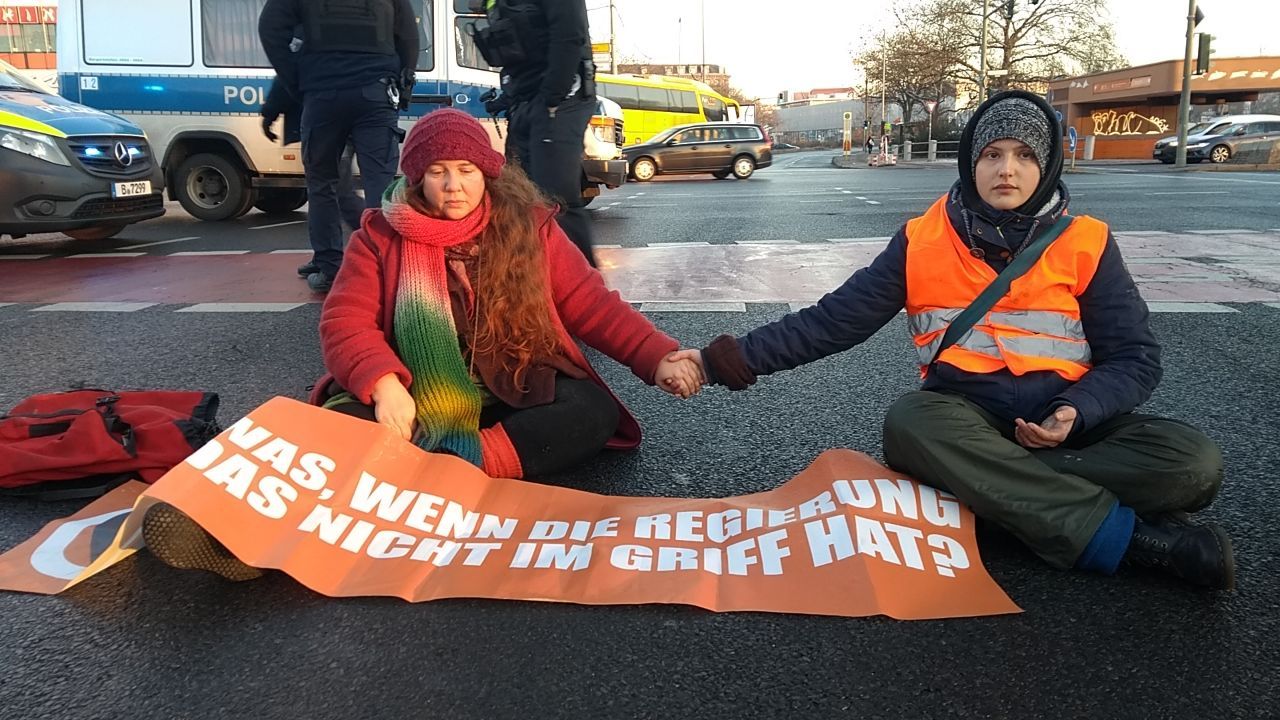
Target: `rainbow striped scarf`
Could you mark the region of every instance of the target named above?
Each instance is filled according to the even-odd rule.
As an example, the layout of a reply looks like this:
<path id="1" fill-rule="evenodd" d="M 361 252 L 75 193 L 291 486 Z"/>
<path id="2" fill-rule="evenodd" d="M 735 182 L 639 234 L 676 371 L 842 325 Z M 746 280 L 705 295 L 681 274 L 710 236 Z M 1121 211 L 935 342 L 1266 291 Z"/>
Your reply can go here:
<path id="1" fill-rule="evenodd" d="M 479 426 L 482 398 L 468 371 L 461 351 L 449 295 L 445 248 L 475 239 L 490 221 L 488 196 L 468 217 L 455 221 L 426 217 L 407 204 L 405 179 L 401 178 L 390 186 L 382 198 L 382 209 L 387 222 L 403 237 L 401 265 L 395 300 L 393 333 L 399 355 L 412 375 L 410 391 L 416 405 L 417 430 L 412 441 L 426 451 L 446 451 L 482 467 Z"/>

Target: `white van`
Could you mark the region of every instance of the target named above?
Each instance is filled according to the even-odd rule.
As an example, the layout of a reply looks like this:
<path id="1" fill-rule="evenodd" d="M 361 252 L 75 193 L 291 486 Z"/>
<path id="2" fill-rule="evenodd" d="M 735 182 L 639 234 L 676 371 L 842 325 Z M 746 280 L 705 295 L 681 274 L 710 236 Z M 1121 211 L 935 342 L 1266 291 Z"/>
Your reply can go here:
<path id="1" fill-rule="evenodd" d="M 300 145 L 283 146 L 264 137 L 259 111 L 275 75 L 260 45 L 256 24 L 265 0 L 80 0 L 61 4 L 58 26 L 58 65 L 60 93 L 67 99 L 125 117 L 145 130 L 156 158 L 160 159 L 169 192 L 192 215 L 205 221 L 237 218 L 256 206 L 266 212 L 287 212 L 301 207 L 306 200 Z M 410 109 L 402 114 L 401 126 L 407 130 L 419 116 L 448 105 L 486 119 L 481 96 L 498 86 L 498 73 L 483 61 L 465 26 L 484 19 L 467 11 L 468 0 L 425 0 L 413 3 L 419 8 L 420 51 L 417 80 Z M 584 197 L 598 194 L 600 185 L 615 187 L 625 182 L 626 168 L 621 156 L 621 108 L 602 98 L 601 114 L 593 118 L 584 139 Z M 497 148 L 502 149 L 498 124 L 485 121 Z"/>

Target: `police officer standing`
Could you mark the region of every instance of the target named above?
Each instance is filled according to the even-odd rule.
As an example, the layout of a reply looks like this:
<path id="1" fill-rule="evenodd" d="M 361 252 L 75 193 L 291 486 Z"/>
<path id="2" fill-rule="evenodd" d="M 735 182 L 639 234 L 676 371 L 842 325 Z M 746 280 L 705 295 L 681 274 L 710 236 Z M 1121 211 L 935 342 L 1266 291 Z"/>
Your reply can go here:
<path id="1" fill-rule="evenodd" d="M 562 205 L 557 221 L 594 267 L 591 221 L 582 196 L 582 162 L 584 133 L 596 107 L 595 78 L 585 0 L 485 0 L 488 27 L 475 31 L 477 46 L 489 64 L 501 68 L 503 96 L 496 102 L 507 105 L 508 131 L 506 155 L 518 163 L 542 191 Z"/>
<path id="2" fill-rule="evenodd" d="M 361 171 L 366 207 L 378 207 L 383 192 L 395 176 L 399 154 L 398 111 L 408 106 L 419 50 L 418 28 L 410 0 L 268 0 L 259 19 L 259 35 L 267 56 L 288 92 L 302 103 L 301 130 L 308 196 L 308 232 L 314 260 L 298 269 L 314 292 L 328 292 L 342 262 L 343 243 L 338 194 L 340 158 L 350 139 Z M 299 25 L 303 32 L 300 52 L 292 52 L 290 46 Z"/>

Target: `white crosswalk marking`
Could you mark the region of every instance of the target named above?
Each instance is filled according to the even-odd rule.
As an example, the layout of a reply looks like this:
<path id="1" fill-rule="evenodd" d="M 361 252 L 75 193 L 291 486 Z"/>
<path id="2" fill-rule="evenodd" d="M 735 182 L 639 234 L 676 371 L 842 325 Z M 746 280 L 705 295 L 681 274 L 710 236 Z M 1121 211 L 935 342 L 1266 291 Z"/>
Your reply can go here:
<path id="1" fill-rule="evenodd" d="M 264 312 L 287 312 L 307 304 L 305 303 L 263 303 L 245 302 L 243 303 L 200 303 L 176 310 L 176 312 L 187 313 L 241 313 Z"/>
<path id="2" fill-rule="evenodd" d="M 147 254 L 142 252 L 104 252 L 102 253 L 87 253 L 77 254 L 66 256 L 69 258 L 126 258 L 139 257 Z"/>
<path id="3" fill-rule="evenodd" d="M 641 302 L 641 311 L 646 313 L 661 312 L 725 312 L 746 313 L 746 303 L 740 302 L 713 302 L 701 303 L 679 302 Z"/>
<path id="4" fill-rule="evenodd" d="M 49 257 L 48 255 L 40 254 L 17 254 L 13 255 L 0 255 L 0 261 L 5 260 L 36 260 Z"/>
<path id="5" fill-rule="evenodd" d="M 1148 307 L 1152 313 L 1237 313 L 1236 309 L 1222 304 L 1207 302 L 1186 302 L 1152 301 L 1147 303 Z"/>
<path id="6" fill-rule="evenodd" d="M 207 251 L 185 251 L 172 253 L 171 256 L 215 256 L 238 255 L 248 254 L 250 250 L 211 250 Z"/>
<path id="7" fill-rule="evenodd" d="M 61 302 L 33 308 L 33 312 L 135 312 L 155 305 L 158 303 L 136 302 Z"/>

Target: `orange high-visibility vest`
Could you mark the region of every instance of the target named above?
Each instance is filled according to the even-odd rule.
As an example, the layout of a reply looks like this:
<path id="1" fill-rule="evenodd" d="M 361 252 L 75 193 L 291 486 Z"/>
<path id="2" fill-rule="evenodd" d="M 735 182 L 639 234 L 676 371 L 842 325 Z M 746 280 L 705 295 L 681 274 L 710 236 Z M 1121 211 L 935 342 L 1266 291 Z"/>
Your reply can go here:
<path id="1" fill-rule="evenodd" d="M 1069 380 L 1078 380 L 1091 368 L 1091 351 L 1082 325 L 1077 297 L 1088 287 L 1097 269 L 1109 233 L 1106 224 L 1086 216 L 1078 216 L 1025 274 L 1013 281 L 1009 291 L 978 323 L 936 359 L 971 373 L 989 373 L 1008 368 L 1015 376 L 1037 371 L 1053 371 Z M 998 275 L 984 260 L 975 258 L 948 220 L 945 196 L 933 204 L 925 214 L 908 222 L 906 272 L 908 322 L 924 377 L 948 326 Z"/>

